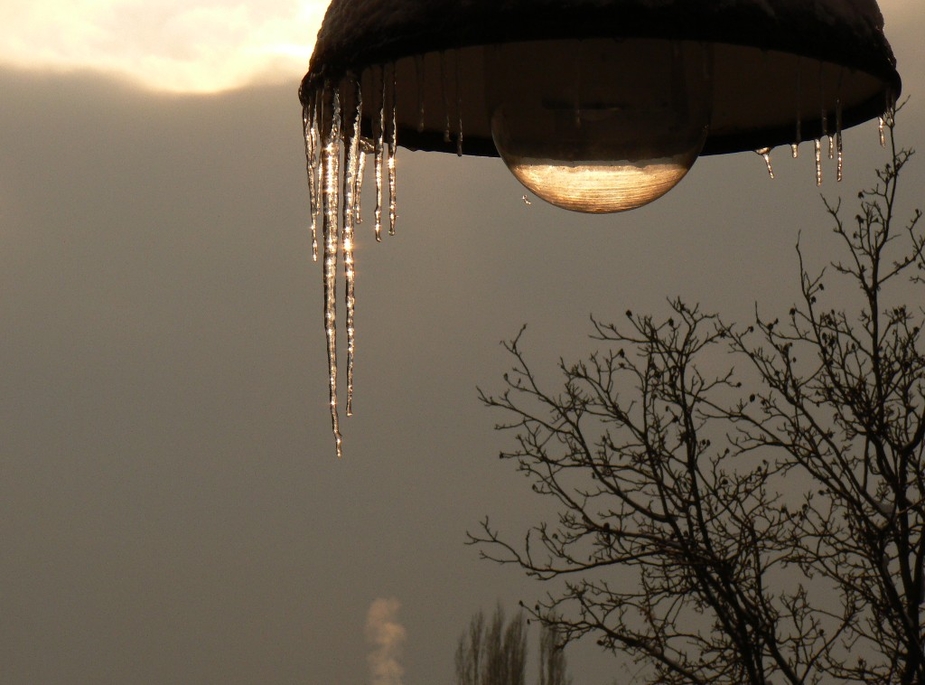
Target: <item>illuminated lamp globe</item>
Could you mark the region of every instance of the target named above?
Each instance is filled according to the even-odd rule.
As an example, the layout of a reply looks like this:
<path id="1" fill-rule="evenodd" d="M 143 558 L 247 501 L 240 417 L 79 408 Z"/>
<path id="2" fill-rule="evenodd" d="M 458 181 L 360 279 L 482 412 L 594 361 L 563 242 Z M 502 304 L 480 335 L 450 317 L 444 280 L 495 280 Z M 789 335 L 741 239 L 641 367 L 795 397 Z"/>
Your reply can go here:
<path id="1" fill-rule="evenodd" d="M 501 157 L 514 176 L 535 195 L 560 208 L 584 212 L 605 213 L 632 209 L 656 200 L 676 185 L 693 165 L 707 137 L 711 113 L 712 51 L 701 42 L 605 38 L 601 39 L 522 42 L 486 47 L 486 84 L 492 139 Z"/>

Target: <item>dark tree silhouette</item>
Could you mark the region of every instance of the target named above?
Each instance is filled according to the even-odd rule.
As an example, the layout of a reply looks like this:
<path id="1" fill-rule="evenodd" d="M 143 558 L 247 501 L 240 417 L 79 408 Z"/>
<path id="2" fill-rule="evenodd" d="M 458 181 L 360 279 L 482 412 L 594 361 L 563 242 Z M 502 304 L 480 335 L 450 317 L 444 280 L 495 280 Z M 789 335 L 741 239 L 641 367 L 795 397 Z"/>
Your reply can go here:
<path id="1" fill-rule="evenodd" d="M 527 643 L 528 621 L 521 610 L 507 622 L 502 607 L 498 604 L 490 621 L 486 622 L 484 614 L 480 611 L 472 617 L 467 630 L 462 633 L 457 644 L 456 659 L 456 685 L 524 685 L 526 681 Z M 540 637 L 539 685 L 571 685 L 571 680 L 567 675 L 566 660 L 553 628 L 543 625 Z"/>
<path id="2" fill-rule="evenodd" d="M 502 393 L 480 398 L 509 417 L 498 429 L 516 432 L 516 446 L 500 454 L 531 478 L 534 491 L 557 501 L 559 513 L 553 521 L 537 523 L 519 545 L 501 536 L 487 519 L 470 539 L 487 559 L 519 566 L 530 576 L 559 582 L 529 612 L 569 641 L 590 634 L 603 647 L 645 665 L 636 680 L 652 683 L 925 683 L 923 612 L 925 593 L 925 367 L 921 336 L 922 318 L 921 291 L 925 244 L 918 209 L 906 220 L 897 215 L 897 182 L 913 151 L 896 147 L 892 116 L 887 121 L 890 161 L 878 171 L 874 186 L 858 194 L 859 213 L 847 221 L 841 202 L 825 204 L 842 255 L 826 270 L 811 274 L 799 248 L 802 298 L 779 320 L 756 314 L 755 324 L 742 328 L 675 299 L 664 319 L 627 312 L 623 326 L 591 321 L 601 351 L 572 365 L 560 361 L 561 386 L 548 390 L 525 360 L 520 334 L 505 346 L 515 361 Z M 855 298 L 849 307 L 836 306 L 831 292 L 847 284 Z"/>
<path id="3" fill-rule="evenodd" d="M 572 685 L 572 679 L 568 674 L 567 663 L 562 644 L 560 644 L 556 630 L 548 625 L 543 625 L 540 637 L 539 672 L 539 685 Z"/>
<path id="4" fill-rule="evenodd" d="M 525 685 L 526 647 L 527 630 L 525 617 L 519 613 L 507 623 L 503 610 L 499 604 L 488 624 L 481 611 L 472 617 L 468 630 L 461 635 L 457 646 L 456 659 L 457 685 Z"/>

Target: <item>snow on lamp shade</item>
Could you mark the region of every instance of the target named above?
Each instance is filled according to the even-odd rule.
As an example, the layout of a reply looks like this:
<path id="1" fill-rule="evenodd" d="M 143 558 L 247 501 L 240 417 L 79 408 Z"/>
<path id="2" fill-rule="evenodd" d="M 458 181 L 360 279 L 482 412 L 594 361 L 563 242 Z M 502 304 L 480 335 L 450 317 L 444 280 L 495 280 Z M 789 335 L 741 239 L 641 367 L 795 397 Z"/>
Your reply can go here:
<path id="1" fill-rule="evenodd" d="M 330 379 L 329 400 L 337 453 L 341 454 L 338 390 L 336 291 L 339 279 L 345 288 L 346 413 L 352 413 L 355 280 L 353 250 L 366 165 L 375 181 L 376 207 L 372 220 L 375 239 L 396 229 L 397 146 L 413 150 L 500 157 L 515 177 L 535 195 L 560 208 L 591 213 L 621 212 L 653 202 L 681 181 L 699 155 L 757 150 L 771 171 L 771 149 L 786 144 L 796 156 L 801 142 L 813 141 L 817 183 L 822 183 L 826 146 L 839 180 L 843 166 L 842 130 L 889 112 L 900 92 L 900 81 L 876 0 L 466 0 L 332 0 L 299 92 L 303 113 L 314 257 L 323 256 L 324 316 Z"/>

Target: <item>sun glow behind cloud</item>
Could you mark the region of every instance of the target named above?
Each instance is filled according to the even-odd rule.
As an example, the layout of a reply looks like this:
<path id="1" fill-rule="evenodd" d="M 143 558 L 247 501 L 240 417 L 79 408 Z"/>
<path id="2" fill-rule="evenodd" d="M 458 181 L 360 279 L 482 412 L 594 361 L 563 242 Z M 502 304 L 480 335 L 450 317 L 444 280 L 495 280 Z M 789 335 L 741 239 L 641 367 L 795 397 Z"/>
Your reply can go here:
<path id="1" fill-rule="evenodd" d="M 7 0 L 0 2 L 0 65 L 43 70 L 91 69 L 123 75 L 154 89 L 179 92 L 217 92 L 256 82 L 297 82 L 304 73 L 329 0 Z M 878 0 L 888 20 L 887 34 L 900 28 L 903 18 L 919 9 L 921 0 Z"/>
<path id="2" fill-rule="evenodd" d="M 123 75 L 154 89 L 179 92 L 214 92 L 242 86 L 255 81 L 298 81 L 305 71 L 328 0 L 120 0 L 23 0 L 0 5 L 0 63 L 22 68 L 52 70 L 91 69 Z"/>

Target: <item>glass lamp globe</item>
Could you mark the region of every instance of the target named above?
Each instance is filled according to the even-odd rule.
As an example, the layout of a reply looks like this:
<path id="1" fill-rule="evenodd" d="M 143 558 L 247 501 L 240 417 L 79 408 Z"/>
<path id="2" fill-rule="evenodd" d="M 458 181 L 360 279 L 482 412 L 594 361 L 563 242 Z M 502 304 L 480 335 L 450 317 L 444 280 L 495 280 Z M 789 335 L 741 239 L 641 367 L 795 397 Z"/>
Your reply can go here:
<path id="1" fill-rule="evenodd" d="M 492 138 L 500 156 L 514 176 L 535 195 L 560 208 L 591 213 L 618 212 L 640 207 L 664 195 L 682 179 L 700 154 L 709 131 L 712 96 L 712 56 L 709 47 L 699 42 L 646 39 L 591 39 L 522 42 L 485 47 L 486 86 Z"/>

